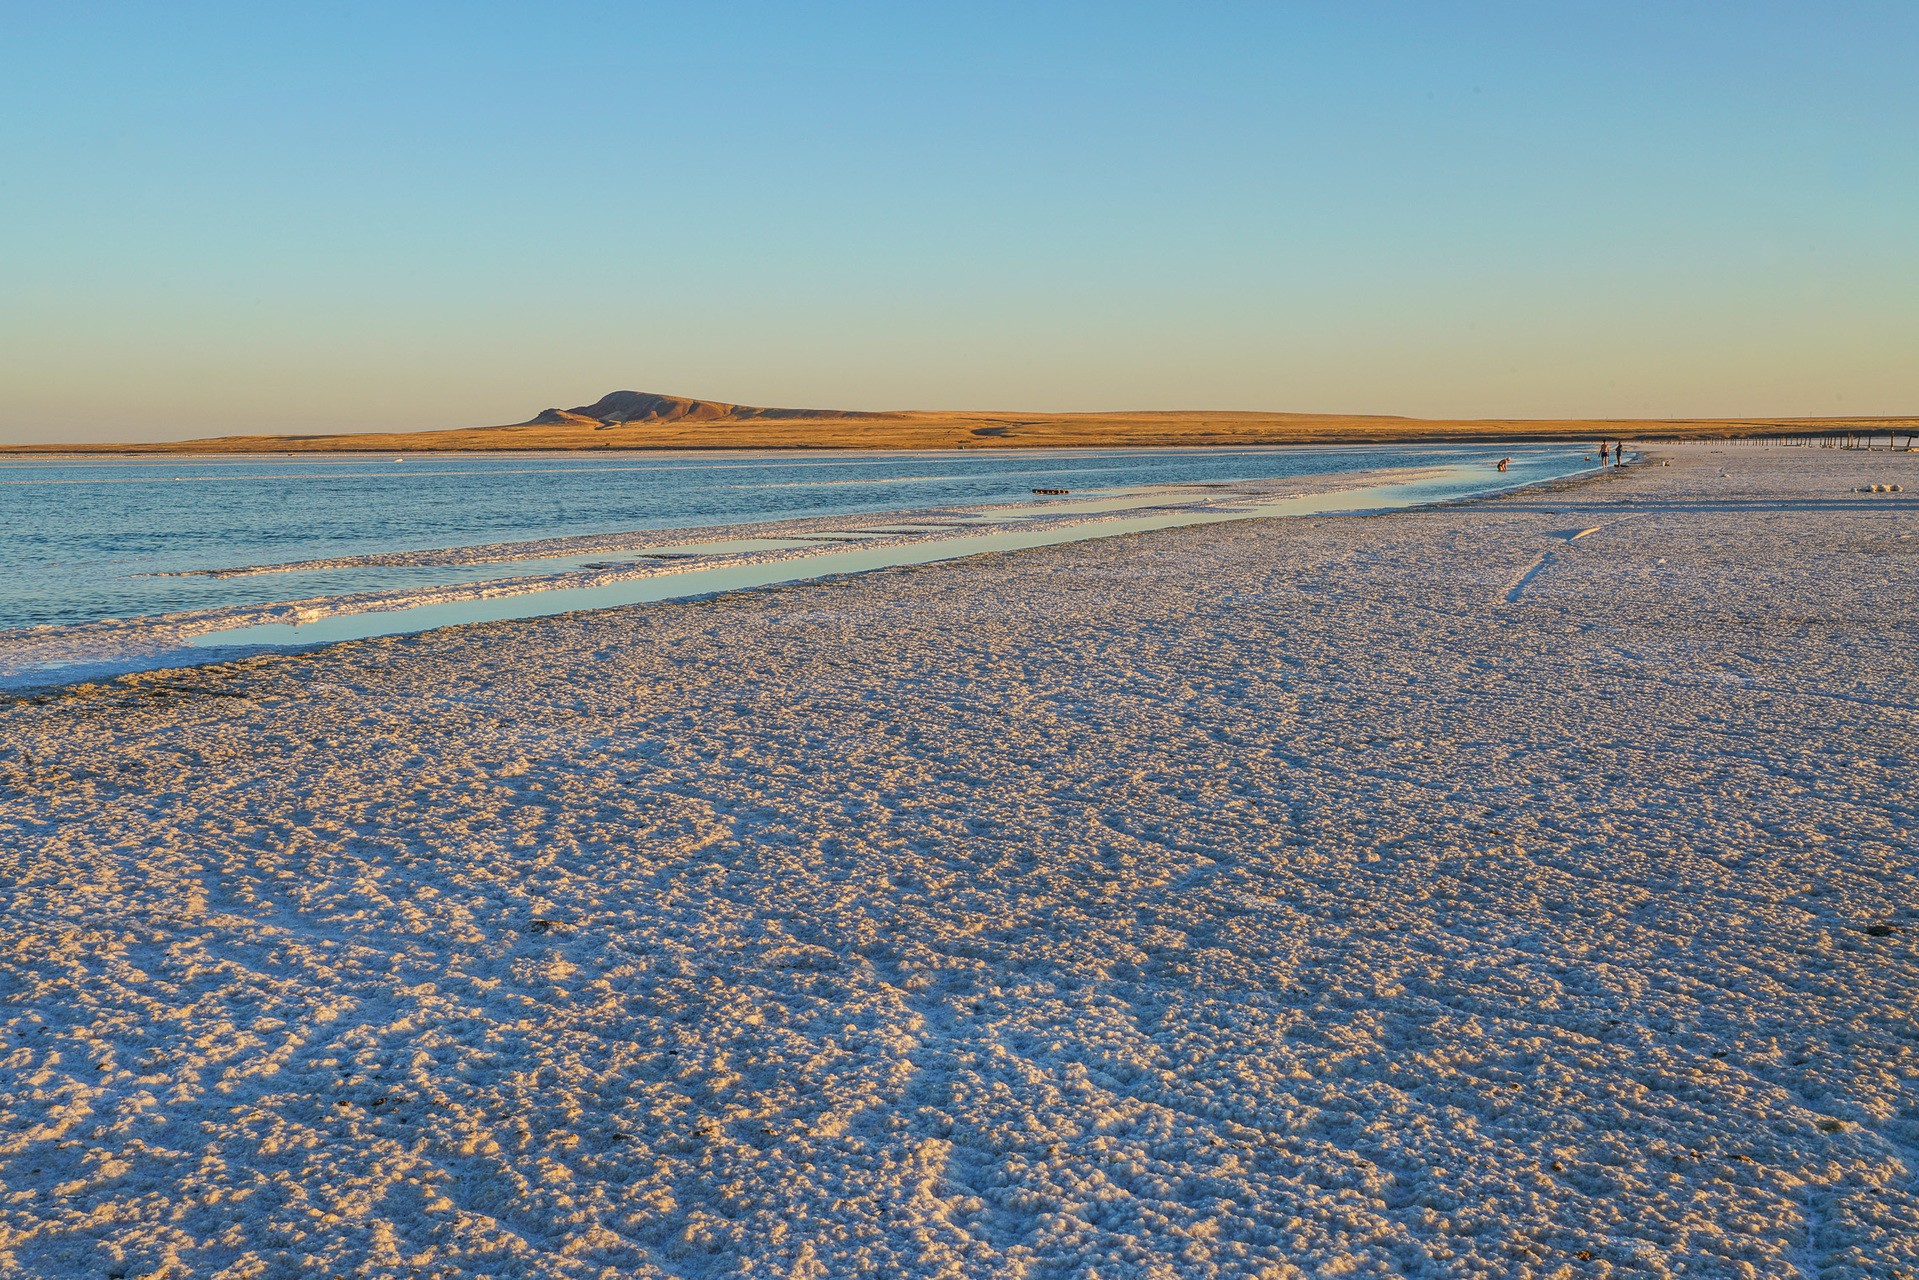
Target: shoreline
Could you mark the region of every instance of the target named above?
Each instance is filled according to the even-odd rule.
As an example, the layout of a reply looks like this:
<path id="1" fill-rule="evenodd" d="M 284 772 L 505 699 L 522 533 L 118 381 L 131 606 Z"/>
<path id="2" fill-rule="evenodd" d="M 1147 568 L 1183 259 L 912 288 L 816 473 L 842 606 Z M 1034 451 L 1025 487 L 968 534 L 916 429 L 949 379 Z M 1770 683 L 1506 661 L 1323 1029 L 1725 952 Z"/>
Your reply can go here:
<path id="1" fill-rule="evenodd" d="M 1494 477 L 1489 465 L 1408 462 L 1399 468 L 1094 488 L 1066 497 L 738 523 L 551 537 L 528 541 L 169 572 L 168 577 L 249 578 L 352 567 L 474 567 L 482 573 L 464 580 L 297 597 L 0 633 L 0 689 L 41 688 L 146 670 L 191 666 L 259 648 L 280 649 L 495 620 L 664 601 L 1027 547 L 1210 521 L 1326 513 L 1360 514 L 1521 489 L 1540 480 L 1523 478 L 1546 459 L 1522 456 L 1516 473 Z M 1573 462 L 1570 452 L 1554 465 L 1587 471 Z"/>
<path id="2" fill-rule="evenodd" d="M 0 827 L 8 836 L 0 1112 L 18 1117 L 0 1151 L 0 1265 L 28 1274 L 341 1272 L 653 1277 L 740 1272 L 1005 1277 L 1126 1264 L 1157 1275 L 1500 1274 L 1883 1275 L 1919 1267 L 1918 1027 L 1919 723 L 1919 457 L 1679 446 L 1619 471 L 1362 520 L 1314 516 L 1175 529 L 661 604 L 346 643 L 0 702 Z"/>

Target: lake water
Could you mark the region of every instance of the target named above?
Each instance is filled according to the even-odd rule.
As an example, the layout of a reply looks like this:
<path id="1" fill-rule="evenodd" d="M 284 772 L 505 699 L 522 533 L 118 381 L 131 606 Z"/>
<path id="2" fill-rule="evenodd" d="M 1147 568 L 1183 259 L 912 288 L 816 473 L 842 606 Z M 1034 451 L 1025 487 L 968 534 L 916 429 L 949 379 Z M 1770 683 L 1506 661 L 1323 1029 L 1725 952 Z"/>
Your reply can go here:
<path id="1" fill-rule="evenodd" d="M 387 457 L 154 457 L 0 461 L 0 683 L 18 683 L 22 671 L 60 666 L 46 657 L 49 642 L 119 619 L 116 644 L 139 649 L 125 623 L 195 617 L 191 631 L 219 631 L 218 614 L 289 601 L 315 602 L 426 588 L 487 594 L 479 585 L 574 570 L 590 556 L 531 558 L 511 547 L 477 556 L 458 549 L 594 535 L 848 517 L 949 515 L 956 508 L 1001 525 L 1054 512 L 1178 506 L 1210 491 L 1186 488 L 1284 480 L 1420 470 L 1422 487 L 1394 502 L 1443 500 L 1498 484 L 1524 484 L 1590 466 L 1574 447 L 1393 447 L 845 453 L 753 453 Z M 382 622 L 390 632 L 472 619 L 442 600 L 417 622 Z M 523 613 L 634 602 L 626 597 L 557 599 Z M 732 544 L 703 544 L 698 571 L 709 576 Z M 89 675 L 113 670 L 112 655 L 94 645 L 82 666 Z M 1490 480 L 1493 459 L 1512 456 L 1511 472 Z M 243 571 L 313 561 L 339 562 L 272 572 Z M 1035 489 L 1071 489 L 1070 497 L 1035 499 Z M 636 598 L 669 598 L 673 588 L 653 586 Z M 999 520 L 995 506 L 1024 503 Z"/>

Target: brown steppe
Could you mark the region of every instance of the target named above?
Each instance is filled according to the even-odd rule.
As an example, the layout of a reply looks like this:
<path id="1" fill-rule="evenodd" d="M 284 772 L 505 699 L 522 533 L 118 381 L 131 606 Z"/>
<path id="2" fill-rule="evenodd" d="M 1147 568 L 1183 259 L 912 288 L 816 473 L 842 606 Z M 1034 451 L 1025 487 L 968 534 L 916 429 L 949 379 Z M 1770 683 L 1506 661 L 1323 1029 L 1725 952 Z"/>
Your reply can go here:
<path id="1" fill-rule="evenodd" d="M 1065 448 L 1419 442 L 1482 442 L 1568 439 L 1689 439 L 1919 431 L 1919 417 L 1877 418 L 1567 419 L 1422 419 L 1398 416 L 1196 411 L 1046 413 L 931 411 L 869 412 L 769 409 L 622 391 L 578 410 L 548 410 L 529 422 L 502 426 L 402 432 L 232 436 L 165 442 L 15 446 L 17 453 L 412 452 L 532 450 Z M 593 411 L 618 402 L 622 409 L 597 417 Z M 637 403 L 647 416 L 621 420 Z"/>

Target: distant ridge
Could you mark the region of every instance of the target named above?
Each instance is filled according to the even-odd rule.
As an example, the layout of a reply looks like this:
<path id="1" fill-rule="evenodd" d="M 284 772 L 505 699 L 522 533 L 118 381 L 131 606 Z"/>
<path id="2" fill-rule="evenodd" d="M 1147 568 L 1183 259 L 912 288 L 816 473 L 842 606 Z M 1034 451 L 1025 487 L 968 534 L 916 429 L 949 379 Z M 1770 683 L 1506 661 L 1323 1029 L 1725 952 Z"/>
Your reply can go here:
<path id="1" fill-rule="evenodd" d="M 1168 447 L 1560 441 L 1592 442 L 1604 439 L 1687 439 L 1893 432 L 1919 445 L 1919 417 L 1656 419 L 1422 419 L 1385 415 L 1206 410 L 1023 412 L 1001 410 L 863 411 L 761 407 L 624 389 L 572 409 L 551 408 L 522 423 L 400 432 L 337 432 L 309 435 L 251 435 L 159 442 L 13 446 L 0 453 L 389 453 L 626 450 L 805 449 L 918 450 Z"/>
<path id="2" fill-rule="evenodd" d="M 548 408 L 521 426 L 564 425 L 592 426 L 599 429 L 631 423 L 733 422 L 754 420 L 847 419 L 882 417 L 889 415 L 847 411 L 756 407 L 645 392 L 624 390 L 612 392 L 591 404 L 568 409 Z"/>

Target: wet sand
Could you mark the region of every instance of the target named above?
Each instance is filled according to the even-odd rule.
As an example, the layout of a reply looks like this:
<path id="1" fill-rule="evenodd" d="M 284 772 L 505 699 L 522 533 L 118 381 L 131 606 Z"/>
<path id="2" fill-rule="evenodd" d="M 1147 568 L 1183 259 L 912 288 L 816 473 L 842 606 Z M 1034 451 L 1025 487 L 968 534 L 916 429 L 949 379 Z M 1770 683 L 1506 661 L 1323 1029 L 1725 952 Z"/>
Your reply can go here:
<path id="1" fill-rule="evenodd" d="M 1919 742 L 1919 456 L 1691 445 L 1604 479 L 1429 511 L 1175 529 L 677 603 L 456 629 L 93 686 L 0 706 L 0 1275 L 779 1276 L 1895 1276 L 1919 1272 L 1919 910 L 1914 753 Z"/>

